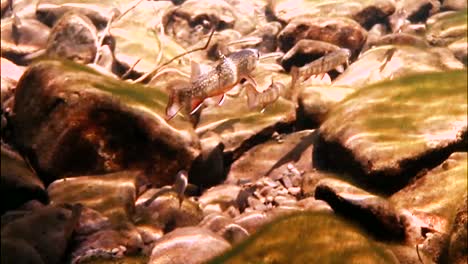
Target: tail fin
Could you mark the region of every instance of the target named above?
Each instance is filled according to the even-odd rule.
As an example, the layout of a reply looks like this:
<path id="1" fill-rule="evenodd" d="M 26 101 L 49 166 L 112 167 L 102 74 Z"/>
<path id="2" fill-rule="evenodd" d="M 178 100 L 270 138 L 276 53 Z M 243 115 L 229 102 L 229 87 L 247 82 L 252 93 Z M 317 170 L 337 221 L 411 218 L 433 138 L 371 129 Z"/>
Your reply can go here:
<path id="1" fill-rule="evenodd" d="M 247 85 L 246 90 L 248 105 L 248 106 L 250 109 L 255 108 L 258 104 L 257 96 L 259 93 L 255 88 L 250 85 Z"/>

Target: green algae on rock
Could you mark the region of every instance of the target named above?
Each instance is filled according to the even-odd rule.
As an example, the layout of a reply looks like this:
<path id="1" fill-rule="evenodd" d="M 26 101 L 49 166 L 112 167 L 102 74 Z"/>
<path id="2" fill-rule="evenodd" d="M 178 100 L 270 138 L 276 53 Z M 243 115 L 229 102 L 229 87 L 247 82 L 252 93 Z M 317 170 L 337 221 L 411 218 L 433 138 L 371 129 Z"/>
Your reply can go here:
<path id="1" fill-rule="evenodd" d="M 171 184 L 174 176 L 180 169 L 188 169 L 193 160 L 199 154 L 199 143 L 190 123 L 177 116 L 169 124 L 164 120 L 167 95 L 158 88 L 133 84 L 101 75 L 88 67 L 71 62 L 59 61 L 41 61 L 34 64 L 25 72 L 16 89 L 13 126 L 19 147 L 27 152 L 37 168 L 48 175 L 48 181 L 65 176 L 103 173 L 126 169 L 143 169 L 150 181 L 157 186 Z"/>
<path id="2" fill-rule="evenodd" d="M 426 35 L 427 40 L 432 44 L 441 46 L 445 46 L 457 40 L 467 36 L 467 22 L 468 16 L 467 9 L 459 11 L 450 11 L 439 13 L 429 18 L 426 23 L 427 28 Z"/>
<path id="3" fill-rule="evenodd" d="M 319 133 L 323 141 L 315 148 L 320 155 L 321 166 L 338 170 L 351 170 L 355 176 L 383 188 L 388 191 L 407 182 L 413 176 L 422 169 L 434 166 L 455 150 L 466 148 L 467 126 L 467 74 L 465 70 L 436 73 L 427 73 L 408 76 L 398 79 L 379 83 L 365 87 L 357 91 L 336 105 L 320 128 Z"/>
<path id="4" fill-rule="evenodd" d="M 381 239 L 397 241 L 403 241 L 405 236 L 404 233 L 404 227 L 400 220 L 399 213 L 392 204 L 383 198 L 365 191 L 346 182 L 339 180 L 330 178 L 326 178 L 319 181 L 315 190 L 315 198 L 326 201 L 333 209 L 337 213 L 343 216 L 359 223 L 362 227 Z"/>
<path id="5" fill-rule="evenodd" d="M 124 172 L 111 173 L 104 175 L 84 176 L 60 179 L 54 182 L 48 186 L 47 190 L 52 204 L 64 204 L 66 203 L 75 204 L 79 203 L 95 210 L 108 217 L 114 227 L 123 227 L 130 220 L 135 209 L 134 206 L 137 187 L 136 181 L 137 181 L 138 172 Z"/>
<path id="6" fill-rule="evenodd" d="M 451 51 L 446 48 L 426 48 L 408 45 L 384 45 L 369 50 L 364 53 L 339 76 L 334 81 L 333 86 L 348 86 L 356 89 L 362 86 L 389 79 L 394 79 L 414 73 L 421 72 L 447 71 L 452 70 L 463 69 L 463 64 L 454 57 Z"/>
<path id="7" fill-rule="evenodd" d="M 467 153 L 460 152 L 456 152 L 440 165 L 428 172 L 401 190 L 391 196 L 389 200 L 398 208 L 406 208 L 411 211 L 414 215 L 436 215 L 444 224 L 433 224 L 434 228 L 441 232 L 447 233 L 451 230 L 448 230 L 452 222 L 456 209 L 461 202 L 466 202 L 466 187 L 468 183 L 467 176 Z"/>
<path id="8" fill-rule="evenodd" d="M 209 263 L 325 263 L 398 263 L 398 261 L 390 251 L 378 245 L 362 231 L 330 213 L 312 213 L 308 212 L 291 215 L 277 220 L 264 227 L 232 250 L 213 260 Z"/>

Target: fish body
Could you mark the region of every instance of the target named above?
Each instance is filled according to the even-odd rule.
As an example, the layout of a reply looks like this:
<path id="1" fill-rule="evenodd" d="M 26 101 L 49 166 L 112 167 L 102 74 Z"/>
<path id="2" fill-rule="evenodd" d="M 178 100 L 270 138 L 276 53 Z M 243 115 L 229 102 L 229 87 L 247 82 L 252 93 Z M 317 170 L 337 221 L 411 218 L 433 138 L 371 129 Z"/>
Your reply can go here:
<path id="1" fill-rule="evenodd" d="M 351 51 L 347 49 L 344 48 L 331 52 L 318 59 L 311 62 L 299 68 L 294 66 L 291 70 L 292 80 L 292 88 L 298 79 L 302 77 L 306 80 L 314 75 L 324 74 L 331 70 L 336 68 L 339 72 L 343 71 L 342 64 L 348 64 L 348 61 L 351 55 Z"/>
<path id="2" fill-rule="evenodd" d="M 351 52 L 347 49 L 339 49 L 328 54 L 300 68 L 300 71 L 303 75 L 305 79 L 307 79 L 314 75 L 325 73 L 338 67 L 347 62 L 351 54 Z"/>
<path id="3" fill-rule="evenodd" d="M 271 85 L 267 89 L 262 92 L 258 92 L 253 86 L 249 85 L 247 86 L 246 91 L 248 103 L 248 108 L 253 109 L 259 107 L 263 110 L 266 106 L 275 102 L 281 95 L 285 88 L 284 84 L 277 82 L 272 81 Z"/>
<path id="4" fill-rule="evenodd" d="M 206 98 L 222 95 L 221 103 L 224 98 L 224 94 L 238 84 L 242 79 L 246 79 L 250 82 L 256 83 L 250 75 L 252 71 L 256 68 L 259 58 L 259 52 L 255 49 L 245 49 L 233 53 L 226 57 L 223 57 L 221 62 L 213 69 L 205 73 L 201 73 L 197 64 L 192 64 L 191 83 L 184 87 L 173 89 L 171 92 L 166 110 L 166 119 L 168 120 L 175 116 L 183 106 L 191 114 L 195 113 Z"/>

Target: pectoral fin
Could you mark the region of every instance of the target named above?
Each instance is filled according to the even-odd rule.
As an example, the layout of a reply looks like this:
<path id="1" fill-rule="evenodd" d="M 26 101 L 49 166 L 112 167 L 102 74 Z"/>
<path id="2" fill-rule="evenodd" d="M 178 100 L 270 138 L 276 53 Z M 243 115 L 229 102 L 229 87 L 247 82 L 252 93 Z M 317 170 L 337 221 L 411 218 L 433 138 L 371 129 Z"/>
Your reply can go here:
<path id="1" fill-rule="evenodd" d="M 178 101 L 175 97 L 177 96 L 175 92 L 171 92 L 168 103 L 166 109 L 166 121 L 168 121 L 174 117 L 180 110 L 182 107 Z"/>
<path id="2" fill-rule="evenodd" d="M 218 103 L 218 106 L 221 106 L 224 102 L 225 98 L 225 94 L 222 94 L 220 99 Z"/>
<path id="3" fill-rule="evenodd" d="M 202 105 L 203 101 L 204 100 L 192 100 L 191 102 L 191 106 L 190 115 L 192 115 L 197 112 Z"/>

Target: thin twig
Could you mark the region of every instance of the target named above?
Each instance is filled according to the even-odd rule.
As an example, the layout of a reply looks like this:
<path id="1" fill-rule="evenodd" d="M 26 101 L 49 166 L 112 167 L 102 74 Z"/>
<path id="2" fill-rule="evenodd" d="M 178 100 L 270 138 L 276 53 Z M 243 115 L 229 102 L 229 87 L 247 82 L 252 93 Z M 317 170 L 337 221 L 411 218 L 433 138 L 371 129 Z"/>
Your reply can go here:
<path id="1" fill-rule="evenodd" d="M 424 263 L 420 255 L 419 250 L 418 244 L 416 244 L 416 250 L 419 261 L 423 264 L 424 264 Z"/>
<path id="2" fill-rule="evenodd" d="M 97 64 L 98 60 L 100 59 L 101 51 L 104 40 L 107 35 L 110 35 L 110 28 L 113 21 L 116 16 L 116 14 L 114 11 L 108 22 L 98 41 L 97 45 L 97 49 L 95 57 L 93 64 Z"/>
<path id="3" fill-rule="evenodd" d="M 135 8 L 142 2 L 145 0 L 139 0 L 137 3 L 126 10 L 120 15 L 117 17 L 115 21 L 118 21 L 119 20 L 128 13 Z"/>
<path id="4" fill-rule="evenodd" d="M 151 77 L 159 71 L 160 69 L 176 60 L 177 59 L 182 57 L 188 54 L 198 51 L 203 50 L 207 48 L 210 42 L 215 31 L 215 28 L 213 28 L 212 32 L 211 32 L 209 37 L 208 40 L 204 46 L 200 48 L 196 48 L 192 50 L 187 51 L 174 57 L 165 63 L 159 66 L 153 70 L 148 73 L 145 74 L 133 82 L 135 82 L 135 83 L 144 81 L 149 77 Z"/>
<path id="5" fill-rule="evenodd" d="M 121 76 L 121 79 L 125 79 L 135 67 L 141 60 L 141 58 L 140 58 Z"/>
<path id="6" fill-rule="evenodd" d="M 116 22 L 119 20 L 128 13 L 139 5 L 144 0 L 139 0 L 137 3 L 130 7 L 118 16 L 116 11 L 112 11 L 113 13 L 108 22 L 98 42 L 97 46 L 97 50 L 95 58 L 93 64 L 97 64 L 101 54 L 100 53 L 104 40 L 106 36 L 110 35 L 110 30 L 112 23 Z"/>

